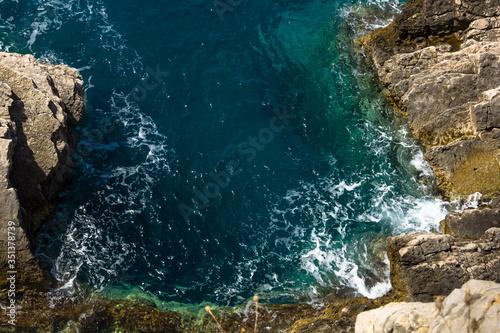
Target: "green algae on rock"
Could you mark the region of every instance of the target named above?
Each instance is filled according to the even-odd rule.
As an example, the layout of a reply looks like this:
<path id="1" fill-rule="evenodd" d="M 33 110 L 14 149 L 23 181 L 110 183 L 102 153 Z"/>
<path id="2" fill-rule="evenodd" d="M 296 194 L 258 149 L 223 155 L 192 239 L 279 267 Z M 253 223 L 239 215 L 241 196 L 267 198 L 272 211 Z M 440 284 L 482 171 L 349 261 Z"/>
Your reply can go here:
<path id="1" fill-rule="evenodd" d="M 436 174 L 438 184 L 449 198 L 463 197 L 478 192 L 489 197 L 500 195 L 500 139 L 496 132 L 499 128 L 500 46 L 500 5 L 491 1 L 448 1 L 436 2 L 420 0 L 414 0 L 409 2 L 399 17 L 388 27 L 378 29 L 358 39 L 358 43 L 370 54 L 382 83 L 386 86 L 388 98 L 407 118 L 414 137 L 427 149 L 426 156 Z"/>
<path id="2" fill-rule="evenodd" d="M 169 311 L 162 311 L 139 302 L 95 297 L 90 299 L 79 296 L 71 298 L 63 295 L 60 299 L 50 294 L 27 296 L 19 299 L 19 307 L 16 320 L 16 326 L 4 325 L 0 326 L 1 332 L 32 332 L 36 333 L 57 332 L 86 332 L 90 333 L 101 332 L 159 332 L 176 333 L 185 332 L 182 328 L 182 319 L 178 313 Z M 7 318 L 6 314 L 2 312 L 0 318 Z"/>

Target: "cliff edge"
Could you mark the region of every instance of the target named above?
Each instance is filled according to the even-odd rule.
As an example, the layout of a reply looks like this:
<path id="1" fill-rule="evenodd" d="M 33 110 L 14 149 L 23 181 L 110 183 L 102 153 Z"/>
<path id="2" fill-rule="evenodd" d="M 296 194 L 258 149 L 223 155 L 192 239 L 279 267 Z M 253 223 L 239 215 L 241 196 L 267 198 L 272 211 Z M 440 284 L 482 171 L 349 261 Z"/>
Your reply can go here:
<path id="1" fill-rule="evenodd" d="M 443 189 L 446 196 L 453 199 L 479 192 L 487 199 L 498 196 L 500 189 L 500 7 L 499 1 L 455 0 L 432 1 L 428 0 L 410 0 L 400 15 L 387 27 L 376 30 L 362 37 L 358 41 L 372 59 L 379 77 L 386 88 L 389 101 L 407 118 L 414 137 L 420 141 L 426 149 L 426 157 L 434 171 L 438 185 Z"/>
<path id="2" fill-rule="evenodd" d="M 70 158 L 76 139 L 73 129 L 82 119 L 84 112 L 84 92 L 82 79 L 76 70 L 63 65 L 54 65 L 38 61 L 31 55 L 0 53 L 0 237 L 0 295 L 5 295 L 10 287 L 10 283 L 6 278 L 9 271 L 17 272 L 15 276 L 16 292 L 21 294 L 37 291 L 48 291 L 49 277 L 41 270 L 32 250 L 35 233 L 54 208 L 57 194 L 72 165 Z"/>
<path id="3" fill-rule="evenodd" d="M 388 238 L 388 255 L 391 262 L 391 282 L 395 291 L 405 295 L 409 300 L 430 301 L 434 296 L 448 294 L 470 279 L 482 279 L 500 282 L 500 262 L 497 237 L 489 237 L 498 232 L 500 208 L 497 199 L 500 193 L 500 3 L 495 1 L 457 0 L 432 1 L 428 0 L 410 0 L 397 18 L 387 27 L 378 29 L 360 38 L 358 42 L 367 53 L 385 87 L 388 100 L 407 118 L 414 137 L 420 141 L 426 150 L 425 156 L 435 173 L 438 185 L 448 199 L 462 198 L 478 192 L 482 194 L 484 202 L 491 201 L 488 207 L 449 214 L 441 224 L 446 235 L 423 235 L 415 234 Z"/>
<path id="4" fill-rule="evenodd" d="M 393 331 L 410 332 L 423 331 L 440 332 L 444 330 L 490 332 L 498 320 L 498 283 L 474 281 L 478 279 L 500 283 L 500 32 L 500 3 L 496 0 L 479 1 L 475 0 L 410 0 L 399 16 L 387 27 L 378 29 L 357 40 L 369 59 L 373 63 L 390 103 L 407 118 L 413 135 L 425 147 L 425 157 L 432 167 L 443 196 L 450 199 L 461 199 L 478 192 L 482 194 L 483 204 L 480 208 L 451 213 L 441 223 L 443 235 L 418 233 L 388 238 L 388 255 L 391 265 L 391 282 L 394 292 L 404 300 L 429 302 L 441 295 L 451 295 L 443 302 L 440 298 L 434 303 L 392 303 L 382 308 L 361 314 L 357 317 L 356 332 L 380 332 Z M 484 304 L 492 306 L 493 312 L 484 312 Z M 474 309 L 475 300 L 481 300 L 477 308 L 483 312 Z"/>

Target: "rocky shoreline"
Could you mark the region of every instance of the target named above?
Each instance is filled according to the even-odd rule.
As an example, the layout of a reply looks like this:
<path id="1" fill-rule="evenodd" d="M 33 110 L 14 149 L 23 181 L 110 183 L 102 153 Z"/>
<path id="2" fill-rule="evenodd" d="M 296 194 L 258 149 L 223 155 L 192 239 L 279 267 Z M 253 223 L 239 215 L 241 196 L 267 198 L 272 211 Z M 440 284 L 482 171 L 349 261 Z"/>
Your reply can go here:
<path id="1" fill-rule="evenodd" d="M 443 189 L 446 197 L 453 199 L 480 192 L 486 200 L 498 196 L 500 189 L 500 117 L 497 111 L 500 106 L 500 27 L 499 6 L 491 1 L 443 1 L 437 2 L 412 0 L 392 24 L 362 37 L 358 41 L 373 62 L 377 73 L 386 90 L 387 96 L 396 109 L 407 117 L 413 136 L 426 148 L 426 156 L 437 178 L 438 186 Z"/>
<path id="2" fill-rule="evenodd" d="M 443 231 L 451 235 L 410 235 L 388 238 L 388 252 L 391 263 L 391 281 L 395 290 L 407 293 L 408 299 L 429 300 L 440 293 L 446 294 L 459 287 L 469 279 L 485 279 L 500 282 L 496 235 L 500 230 L 498 200 L 500 186 L 500 5 L 490 1 L 479 2 L 470 0 L 437 2 L 422 0 L 413 0 L 408 2 L 402 13 L 388 27 L 375 30 L 357 41 L 367 52 L 381 81 L 387 89 L 386 94 L 397 110 L 406 116 L 413 134 L 425 148 L 425 157 L 429 162 L 445 197 L 452 199 L 467 197 L 478 192 L 482 194 L 483 206 L 478 209 L 449 214 L 442 224 Z M 423 288 L 425 283 L 418 278 L 435 280 L 434 286 Z M 440 266 L 432 274 L 422 266 Z M 447 260 L 452 260 L 458 269 L 446 265 Z M 467 251 L 481 255 L 472 255 L 462 258 Z M 480 264 L 484 269 L 474 268 Z M 481 260 L 489 262 L 486 266 Z"/>
<path id="3" fill-rule="evenodd" d="M 5 297 L 8 290 L 7 271 L 15 271 L 16 292 L 23 294 L 49 291 L 50 274 L 43 271 L 34 256 L 33 247 L 34 236 L 43 222 L 51 213 L 55 205 L 57 195 L 72 165 L 70 156 L 76 139 L 73 129 L 80 121 L 84 113 L 84 96 L 82 80 L 77 71 L 63 65 L 56 66 L 38 61 L 32 56 L 4 53 L 0 53 L 0 198 L 1 202 L 0 223 L 2 230 L 0 236 L 0 296 Z M 6 252 L 9 246 L 15 251 Z"/>
<path id="4" fill-rule="evenodd" d="M 443 196 L 449 199 L 460 199 L 481 192 L 482 200 L 479 208 L 449 214 L 441 224 L 443 234 L 411 234 L 388 238 L 388 254 L 391 265 L 390 275 L 394 293 L 401 295 L 402 300 L 432 302 L 438 296 L 458 293 L 463 284 L 472 279 L 500 282 L 500 208 L 498 202 L 500 191 L 500 4 L 493 1 L 453 0 L 443 1 L 411 0 L 390 26 L 373 31 L 357 40 L 373 64 L 380 80 L 386 88 L 387 98 L 394 107 L 407 118 L 413 135 L 425 147 L 425 157 L 433 169 Z M 446 320 L 430 318 L 438 313 L 434 304 L 425 305 L 426 310 L 416 310 L 423 303 L 397 303 L 357 317 L 356 332 L 381 332 L 385 331 L 412 332 L 422 329 L 440 332 Z M 478 324 L 475 330 L 486 331 L 494 329 L 484 312 L 474 317 Z M 452 313 L 451 308 L 460 308 L 461 299 L 450 296 L 445 313 Z M 456 322 L 450 317 L 451 326 L 458 331 L 467 331 L 472 327 Z M 473 293 L 477 299 L 485 295 L 479 286 Z M 411 321 L 410 314 L 429 320 Z M 463 309 L 453 314 L 463 317 L 467 311 Z M 472 287 L 464 284 L 462 292 Z M 499 301 L 491 298 L 490 306 Z M 496 291 L 500 286 L 493 284 Z"/>
<path id="5" fill-rule="evenodd" d="M 283 305 L 263 305 L 259 327 L 262 331 L 291 332 L 354 332 L 357 317 L 356 332 L 376 332 L 403 327 L 408 332 L 435 325 L 438 332 L 444 323 L 438 318 L 419 321 L 413 326 L 400 319 L 409 313 L 417 313 L 422 318 L 435 312 L 436 308 L 425 303 L 390 303 L 404 301 L 431 302 L 438 296 L 447 296 L 471 279 L 500 282 L 500 130 L 500 6 L 493 1 L 455 0 L 410 0 L 400 15 L 387 27 L 378 29 L 358 40 L 360 57 L 371 64 L 386 89 L 387 97 L 396 110 L 407 118 L 413 135 L 425 147 L 425 156 L 435 173 L 442 197 L 459 200 L 477 192 L 483 194 L 478 208 L 449 214 L 441 224 L 443 234 L 412 234 L 388 238 L 388 245 L 393 291 L 379 299 L 353 298 L 333 303 L 320 310 L 305 304 Z M 4 325 L 9 319 L 2 310 L 0 331 L 24 331 L 37 332 L 60 331 L 74 332 L 117 331 L 157 332 L 216 331 L 216 327 L 210 319 L 202 314 L 195 318 L 182 317 L 178 312 L 159 310 L 138 300 L 112 300 L 83 294 L 74 298 L 62 297 L 54 304 L 48 293 L 52 277 L 40 267 L 33 253 L 33 241 L 36 231 L 53 210 L 57 193 L 71 167 L 70 155 L 77 140 L 72 129 L 83 119 L 84 97 L 82 79 L 75 70 L 63 65 L 56 66 L 40 62 L 29 56 L 0 53 L 0 199 L 2 203 L 0 224 L 6 231 L 11 221 L 15 229 L 18 308 L 17 329 Z M 460 295 L 445 302 L 443 312 L 461 302 L 468 287 L 478 300 L 488 291 L 488 304 L 495 304 L 498 285 L 476 282 L 465 286 Z M 253 314 L 242 308 L 225 310 L 223 326 L 225 331 L 239 331 Z M 7 253 L 3 249 L 0 253 L 0 297 L 6 300 L 9 289 Z M 0 246 L 6 250 L 8 242 L 7 233 L 1 232 Z M 377 308 L 374 312 L 363 312 Z"/>

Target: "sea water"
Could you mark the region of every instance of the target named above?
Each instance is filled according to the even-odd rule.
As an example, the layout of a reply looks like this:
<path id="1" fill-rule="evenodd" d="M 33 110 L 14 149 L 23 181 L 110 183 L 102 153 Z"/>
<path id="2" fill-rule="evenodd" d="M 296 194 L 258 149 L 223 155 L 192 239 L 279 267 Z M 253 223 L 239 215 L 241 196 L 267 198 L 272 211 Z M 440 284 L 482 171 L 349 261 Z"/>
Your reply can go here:
<path id="1" fill-rule="evenodd" d="M 40 60 L 77 67 L 83 77 L 86 91 L 86 116 L 77 130 L 80 139 L 74 154 L 75 166 L 61 195 L 53 218 L 43 227 L 37 239 L 37 256 L 57 278 L 60 292 L 76 293 L 81 287 L 115 297 L 144 297 L 167 309 L 171 303 L 194 304 L 209 302 L 225 305 L 237 304 L 257 293 L 267 302 L 323 302 L 333 295 L 381 296 L 390 289 L 385 243 L 386 236 L 437 229 L 449 206 L 432 196 L 432 173 L 406 126 L 388 106 L 374 76 L 353 49 L 353 39 L 377 27 L 387 25 L 403 6 L 398 1 L 318 0 L 267 1 L 263 0 L 220 1 L 204 0 L 42 0 L 26 1 L 0 0 L 0 50 L 33 54 Z"/>

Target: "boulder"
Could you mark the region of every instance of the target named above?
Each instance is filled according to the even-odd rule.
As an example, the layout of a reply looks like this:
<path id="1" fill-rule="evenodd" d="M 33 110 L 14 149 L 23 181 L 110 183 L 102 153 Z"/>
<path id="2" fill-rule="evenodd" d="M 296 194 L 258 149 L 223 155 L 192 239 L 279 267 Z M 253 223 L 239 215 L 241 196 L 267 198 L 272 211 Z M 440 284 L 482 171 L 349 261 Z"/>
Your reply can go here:
<path id="1" fill-rule="evenodd" d="M 471 209 L 463 211 L 450 213 L 446 217 L 441 223 L 443 232 L 461 240 L 477 240 L 491 227 L 500 228 L 500 208 L 484 208 L 482 209 Z"/>
<path id="2" fill-rule="evenodd" d="M 488 281 L 470 280 L 459 289 L 455 289 L 445 300 L 429 303 L 391 303 L 380 308 L 361 313 L 357 316 L 355 329 L 355 333 L 369 333 L 396 332 L 400 333 L 419 332 L 437 333 L 446 332 L 498 332 L 500 328 L 500 284 Z"/>
<path id="3" fill-rule="evenodd" d="M 396 293 L 403 294 L 409 301 L 431 301 L 437 295 L 448 295 L 453 289 L 458 288 L 469 279 L 477 279 L 495 281 L 500 283 L 500 228 L 490 228 L 483 234 L 481 238 L 471 242 L 459 240 L 450 235 L 416 233 L 388 238 L 388 255 L 390 262 L 390 273 L 391 283 Z"/>

